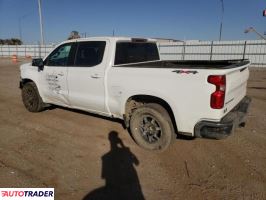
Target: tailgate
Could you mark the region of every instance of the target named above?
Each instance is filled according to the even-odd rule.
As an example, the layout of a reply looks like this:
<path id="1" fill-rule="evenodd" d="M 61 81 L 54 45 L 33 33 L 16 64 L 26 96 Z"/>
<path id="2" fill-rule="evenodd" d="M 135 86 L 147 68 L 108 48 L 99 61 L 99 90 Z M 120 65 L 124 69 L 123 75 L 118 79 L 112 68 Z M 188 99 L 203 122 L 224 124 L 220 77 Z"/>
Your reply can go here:
<path id="1" fill-rule="evenodd" d="M 231 111 L 246 95 L 247 82 L 249 77 L 249 71 L 248 67 L 250 63 L 243 66 L 228 70 L 228 72 L 226 72 L 226 88 L 225 103 L 224 107 L 226 108 L 227 112 Z"/>

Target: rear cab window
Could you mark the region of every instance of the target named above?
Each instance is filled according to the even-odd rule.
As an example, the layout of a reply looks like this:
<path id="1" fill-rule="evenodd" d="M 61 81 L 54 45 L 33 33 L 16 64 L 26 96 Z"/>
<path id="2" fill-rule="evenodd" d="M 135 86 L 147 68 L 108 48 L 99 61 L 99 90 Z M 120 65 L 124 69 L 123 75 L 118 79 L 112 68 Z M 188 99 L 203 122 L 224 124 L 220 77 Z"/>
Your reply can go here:
<path id="1" fill-rule="evenodd" d="M 157 46 L 155 42 L 133 42 L 127 41 L 129 42 L 117 42 L 116 45 L 115 60 L 114 64 L 117 65 L 134 63 L 152 61 L 160 60 L 160 59 Z"/>

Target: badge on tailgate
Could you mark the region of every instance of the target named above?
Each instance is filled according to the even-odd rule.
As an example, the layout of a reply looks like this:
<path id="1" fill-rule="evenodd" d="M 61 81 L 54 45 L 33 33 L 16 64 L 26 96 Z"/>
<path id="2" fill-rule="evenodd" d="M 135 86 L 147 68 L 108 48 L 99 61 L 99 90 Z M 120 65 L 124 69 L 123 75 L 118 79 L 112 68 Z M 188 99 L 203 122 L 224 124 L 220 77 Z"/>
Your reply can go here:
<path id="1" fill-rule="evenodd" d="M 185 70 L 174 70 L 171 72 L 174 72 L 178 74 L 197 74 L 198 72 L 199 71 Z"/>

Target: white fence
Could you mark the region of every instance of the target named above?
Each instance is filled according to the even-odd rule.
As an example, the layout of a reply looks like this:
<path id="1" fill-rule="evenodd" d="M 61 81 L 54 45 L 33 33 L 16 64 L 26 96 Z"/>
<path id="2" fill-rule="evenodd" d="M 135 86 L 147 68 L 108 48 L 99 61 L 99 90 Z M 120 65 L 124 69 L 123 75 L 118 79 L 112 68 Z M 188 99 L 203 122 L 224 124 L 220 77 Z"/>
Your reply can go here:
<path id="1" fill-rule="evenodd" d="M 247 41 L 209 41 L 201 42 L 195 41 L 173 42 L 163 43 L 159 43 L 159 48 L 161 59 L 166 60 L 221 60 L 244 59 L 250 59 L 253 66 L 266 67 L 266 40 L 249 40 Z"/>
<path id="2" fill-rule="evenodd" d="M 195 41 L 173 42 L 160 42 L 158 46 L 160 54 L 162 60 L 219 60 L 242 59 L 250 59 L 254 67 L 255 66 L 266 67 L 266 40 L 249 40 L 247 41 L 203 41 Z M 0 45 L 0 56 L 10 56 L 15 55 L 25 57 L 43 57 L 49 53 L 56 45 L 42 45 L 44 46 L 36 45 Z"/>
<path id="3" fill-rule="evenodd" d="M 29 57 L 27 56 L 36 57 L 43 57 L 49 53 L 51 51 L 52 51 L 55 46 L 56 45 L 0 45 L 0 58 L 1 56 L 4 57 L 9 56 L 16 55 L 20 57 Z"/>

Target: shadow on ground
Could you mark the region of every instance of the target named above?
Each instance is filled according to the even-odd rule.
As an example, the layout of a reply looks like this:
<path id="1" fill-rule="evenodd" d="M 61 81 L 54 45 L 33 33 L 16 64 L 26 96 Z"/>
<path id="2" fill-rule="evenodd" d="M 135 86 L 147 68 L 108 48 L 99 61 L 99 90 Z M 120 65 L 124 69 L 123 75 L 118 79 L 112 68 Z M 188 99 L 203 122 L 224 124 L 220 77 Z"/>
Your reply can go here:
<path id="1" fill-rule="evenodd" d="M 134 166 L 139 164 L 137 157 L 131 152 L 129 148 L 124 145 L 122 141 L 118 136 L 118 132 L 113 131 L 109 133 L 109 139 L 111 148 L 109 152 L 108 152 L 102 156 L 102 179 L 105 179 L 105 186 L 96 189 L 88 193 L 82 200 L 98 200 L 113 199 L 120 200 L 118 199 L 137 200 L 144 200 L 144 196 L 142 192 L 138 177 L 136 170 Z"/>
<path id="2" fill-rule="evenodd" d="M 124 129 L 128 131 L 131 137 L 132 137 L 131 134 L 130 129 L 126 127 L 125 123 L 121 119 L 115 118 L 104 116 L 97 114 L 84 111 L 70 108 L 55 105 L 51 105 L 46 108 L 47 111 L 52 110 L 59 108 L 60 109 L 77 113 L 94 117 L 102 119 L 107 120 L 121 124 Z M 188 136 L 177 133 L 176 134 L 176 139 L 181 140 L 192 140 L 196 139 L 196 138 L 192 136 Z"/>

